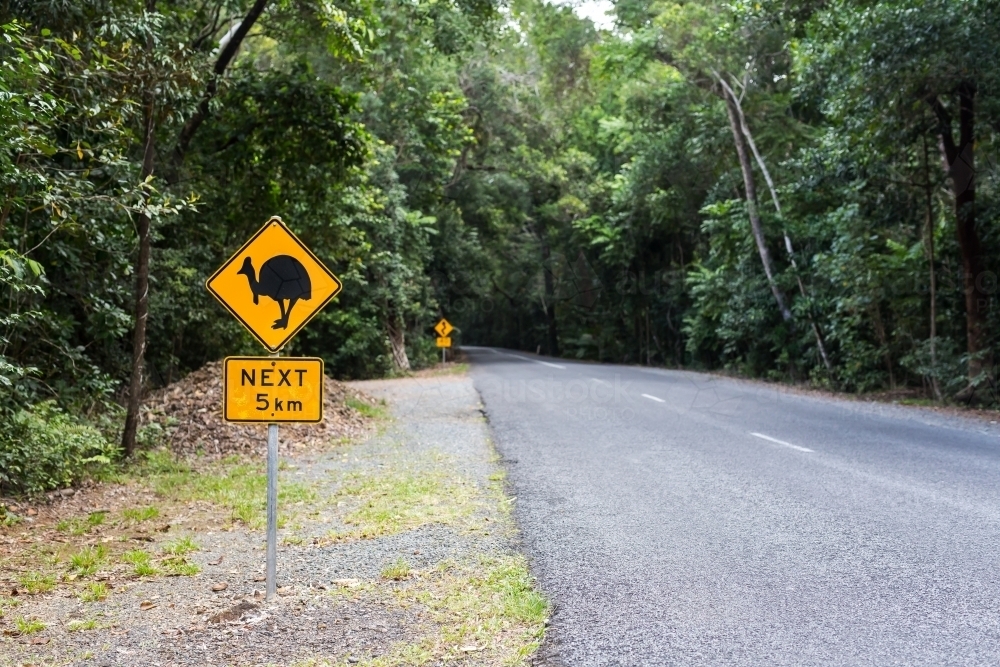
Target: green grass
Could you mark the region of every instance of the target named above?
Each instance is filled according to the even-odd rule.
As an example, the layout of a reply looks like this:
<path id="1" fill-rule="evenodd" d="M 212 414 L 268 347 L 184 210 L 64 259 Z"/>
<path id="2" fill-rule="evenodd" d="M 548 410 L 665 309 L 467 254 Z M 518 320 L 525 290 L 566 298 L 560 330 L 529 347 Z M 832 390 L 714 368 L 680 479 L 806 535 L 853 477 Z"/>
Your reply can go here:
<path id="1" fill-rule="evenodd" d="M 352 396 L 347 396 L 345 400 L 345 404 L 352 409 L 367 417 L 380 420 L 388 419 L 389 415 L 387 405 L 384 399 L 374 406 L 368 403 Z"/>
<path id="2" fill-rule="evenodd" d="M 129 508 L 122 511 L 122 515 L 126 519 L 137 523 L 150 520 L 156 518 L 161 514 L 158 508 L 150 506 L 151 507 L 135 508 Z"/>
<path id="3" fill-rule="evenodd" d="M 87 576 L 96 572 L 98 568 L 104 561 L 107 555 L 107 547 L 103 545 L 99 545 L 85 548 L 74 554 L 70 555 L 70 564 L 72 569 L 82 576 Z"/>
<path id="4" fill-rule="evenodd" d="M 211 469 L 201 472 L 178 466 L 167 472 L 158 473 L 149 477 L 147 481 L 159 496 L 179 502 L 206 501 L 227 508 L 231 513 L 231 519 L 254 529 L 262 528 L 265 524 L 266 496 L 266 477 L 260 465 L 230 462 L 223 462 Z M 284 482 L 279 485 L 279 502 L 281 506 L 287 507 L 297 502 L 316 502 L 317 494 L 311 486 L 298 482 Z M 288 518 L 284 513 L 279 513 L 279 525 Z"/>
<path id="5" fill-rule="evenodd" d="M 57 579 L 52 575 L 48 575 L 37 572 L 28 572 L 17 577 L 18 581 L 29 594 L 38 594 L 48 592 L 54 588 Z"/>
<path id="6" fill-rule="evenodd" d="M 411 643 L 396 645 L 388 654 L 356 663 L 361 667 L 403 667 L 456 662 L 460 664 L 524 666 L 541 643 L 549 610 L 547 602 L 536 590 L 524 558 L 520 556 L 499 557 L 483 557 L 477 562 L 459 564 L 447 561 L 414 582 L 403 586 L 393 585 L 391 594 L 401 607 L 410 608 L 416 605 L 427 610 L 434 621 L 431 632 Z"/>
<path id="7" fill-rule="evenodd" d="M 64 519 L 59 521 L 56 526 L 57 531 L 70 534 L 75 536 L 79 536 L 88 533 L 90 529 L 90 525 L 81 519 L 75 518 L 70 519 Z"/>
<path id="8" fill-rule="evenodd" d="M 183 556 L 201 549 L 188 535 L 165 545 L 161 550 L 166 554 L 177 556 Z"/>
<path id="9" fill-rule="evenodd" d="M 86 619 L 84 620 L 72 620 L 67 625 L 67 630 L 70 632 L 86 631 L 100 629 L 104 627 L 97 619 Z"/>
<path id="10" fill-rule="evenodd" d="M 17 631 L 20 635 L 27 635 L 42 631 L 46 628 L 45 624 L 41 621 L 37 619 L 27 619 L 23 617 L 20 617 L 14 620 L 14 624 Z"/>
<path id="11" fill-rule="evenodd" d="M 383 579 L 399 581 L 403 580 L 409 577 L 411 570 L 409 563 L 404 558 L 399 558 L 393 563 L 382 569 L 381 576 Z"/>
<path id="12" fill-rule="evenodd" d="M 158 570 L 152 565 L 151 556 L 148 552 L 140 549 L 126 551 L 121 557 L 124 562 L 133 565 L 133 573 L 137 576 L 153 576 L 158 574 Z"/>
<path id="13" fill-rule="evenodd" d="M 173 556 L 162 560 L 162 565 L 167 575 L 172 576 L 193 576 L 201 572 L 201 568 L 197 565 L 189 562 L 184 556 Z"/>
<path id="14" fill-rule="evenodd" d="M 354 499 L 357 506 L 342 519 L 350 528 L 345 531 L 329 534 L 330 539 L 369 539 L 390 535 L 431 523 L 453 523 L 473 513 L 475 494 L 471 484 L 463 484 L 449 478 L 443 473 L 433 471 L 425 472 L 391 471 L 387 473 L 372 475 L 358 473 L 348 477 L 347 482 L 336 494 L 336 498 Z"/>
<path id="15" fill-rule="evenodd" d="M 101 525 L 104 523 L 106 516 L 106 511 L 97 511 L 89 514 L 87 518 L 87 523 L 92 527 L 96 527 Z"/>
<path id="16" fill-rule="evenodd" d="M 96 602 L 105 600 L 109 593 L 109 589 L 106 583 L 102 582 L 89 582 L 78 595 L 79 599 L 84 602 Z"/>
<path id="17" fill-rule="evenodd" d="M 4 597 L 0 596 L 0 618 L 3 618 L 7 610 L 20 605 L 20 601 L 16 598 L 12 597 Z"/>

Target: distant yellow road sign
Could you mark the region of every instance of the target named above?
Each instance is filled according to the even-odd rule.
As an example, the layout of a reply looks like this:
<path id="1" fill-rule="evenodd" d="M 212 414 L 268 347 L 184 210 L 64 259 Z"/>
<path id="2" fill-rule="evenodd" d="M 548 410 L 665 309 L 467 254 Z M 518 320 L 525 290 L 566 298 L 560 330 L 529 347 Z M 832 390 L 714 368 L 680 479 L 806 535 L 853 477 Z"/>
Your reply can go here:
<path id="1" fill-rule="evenodd" d="M 442 348 L 449 348 L 453 345 L 450 337 L 439 337 L 436 339 L 437 347 Z"/>
<path id="2" fill-rule="evenodd" d="M 318 422 L 322 421 L 324 364 L 321 358 L 229 357 L 224 361 L 223 382 L 223 418 L 229 422 L 260 422 L 269 423 L 292 422 Z"/>
<path id="3" fill-rule="evenodd" d="M 279 217 L 273 217 L 205 283 L 207 288 L 270 352 L 277 352 L 301 330 L 303 326 L 341 291 L 342 283 L 284 224 Z"/>
<path id="4" fill-rule="evenodd" d="M 454 328 L 446 319 L 442 318 L 435 326 L 434 329 L 440 337 L 445 338 L 449 336 L 450 332 L 454 330 Z M 450 344 L 446 346 L 450 346 Z"/>

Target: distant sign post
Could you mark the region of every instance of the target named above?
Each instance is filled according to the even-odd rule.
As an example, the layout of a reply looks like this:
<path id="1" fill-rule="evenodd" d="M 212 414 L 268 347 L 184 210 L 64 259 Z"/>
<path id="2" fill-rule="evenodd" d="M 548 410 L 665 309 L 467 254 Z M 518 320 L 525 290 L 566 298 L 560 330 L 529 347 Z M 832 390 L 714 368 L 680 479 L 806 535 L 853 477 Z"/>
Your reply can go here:
<path id="1" fill-rule="evenodd" d="M 279 358 L 279 351 L 326 305 L 342 290 L 342 283 L 291 231 L 278 217 L 273 217 L 206 281 L 206 288 L 272 355 L 268 357 L 230 357 L 225 360 L 223 374 L 223 418 L 230 422 L 268 423 L 267 473 L 267 539 L 266 598 L 273 601 L 276 591 L 278 423 L 320 422 L 323 415 L 323 360 L 316 358 Z"/>
<path id="2" fill-rule="evenodd" d="M 451 339 L 448 335 L 455 329 L 446 319 L 442 318 L 435 326 L 434 329 L 438 336 L 436 341 L 437 345 L 442 351 L 442 363 L 445 363 L 445 359 L 446 349 L 451 347 Z"/>

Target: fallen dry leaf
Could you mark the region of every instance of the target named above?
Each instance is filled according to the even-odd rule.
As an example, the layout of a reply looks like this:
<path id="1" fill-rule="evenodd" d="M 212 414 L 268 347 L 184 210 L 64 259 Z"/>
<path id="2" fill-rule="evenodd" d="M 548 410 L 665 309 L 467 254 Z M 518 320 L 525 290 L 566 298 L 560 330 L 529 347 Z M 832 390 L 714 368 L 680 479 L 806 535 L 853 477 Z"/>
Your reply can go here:
<path id="1" fill-rule="evenodd" d="M 333 580 L 333 584 L 343 587 L 350 588 L 355 588 L 361 585 L 360 580 L 356 579 L 336 579 L 338 580 Z"/>
<path id="2" fill-rule="evenodd" d="M 35 645 L 43 645 L 49 643 L 50 639 L 49 637 L 36 637 L 31 640 L 30 644 Z"/>
<path id="3" fill-rule="evenodd" d="M 208 564 L 211 565 L 216 566 L 221 564 L 223 560 L 223 555 L 220 554 L 217 560 L 213 561 L 209 561 Z"/>
<path id="4" fill-rule="evenodd" d="M 140 603 L 140 610 L 148 610 L 156 607 L 157 605 L 151 601 L 145 600 Z"/>
<path id="5" fill-rule="evenodd" d="M 213 585 L 211 590 L 214 592 L 220 592 L 226 590 L 228 587 L 228 583 L 224 582 L 220 582 Z"/>

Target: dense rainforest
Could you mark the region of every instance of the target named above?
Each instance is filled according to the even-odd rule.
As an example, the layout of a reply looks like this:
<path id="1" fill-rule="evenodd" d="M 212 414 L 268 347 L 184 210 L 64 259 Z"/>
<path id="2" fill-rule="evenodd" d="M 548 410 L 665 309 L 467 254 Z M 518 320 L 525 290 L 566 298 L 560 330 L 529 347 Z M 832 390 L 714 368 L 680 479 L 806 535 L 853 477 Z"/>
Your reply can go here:
<path id="1" fill-rule="evenodd" d="M 997 161 L 1000 132 L 1000 3 L 983 0 L 801 1 L 619 0 L 602 29 L 564 5 L 519 0 L 0 0 L 0 488 L 29 492 L 69 483 L 83 470 L 129 455 L 152 437 L 139 418 L 143 393 L 227 354 L 261 354 L 256 342 L 205 292 L 204 280 L 272 215 L 279 215 L 344 282 L 344 291 L 285 351 L 322 356 L 337 378 L 373 377 L 434 363 L 433 322 L 446 315 L 464 344 L 486 344 L 599 361 L 727 371 L 851 392 L 903 390 L 931 401 L 993 402 L 1000 314 L 996 306 L 1000 220 Z"/>

